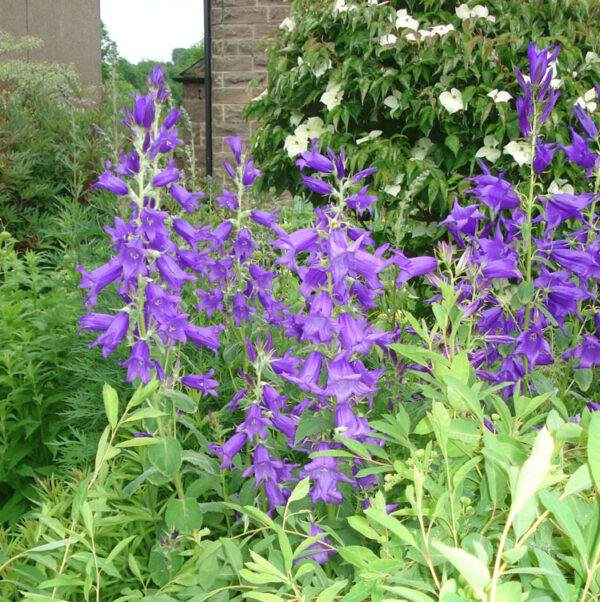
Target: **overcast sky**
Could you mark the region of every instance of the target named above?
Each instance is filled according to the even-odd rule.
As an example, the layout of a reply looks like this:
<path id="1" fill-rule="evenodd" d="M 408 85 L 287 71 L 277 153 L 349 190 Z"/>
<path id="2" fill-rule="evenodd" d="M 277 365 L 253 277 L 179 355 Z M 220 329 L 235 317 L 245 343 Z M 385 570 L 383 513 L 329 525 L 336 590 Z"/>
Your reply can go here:
<path id="1" fill-rule="evenodd" d="M 111 37 L 117 44 L 119 55 L 125 58 L 132 63 L 136 63 L 143 59 L 150 59 L 160 61 L 171 61 L 171 51 L 178 47 L 188 47 L 200 41 L 203 37 L 203 0 L 100 0 L 101 18 Z"/>

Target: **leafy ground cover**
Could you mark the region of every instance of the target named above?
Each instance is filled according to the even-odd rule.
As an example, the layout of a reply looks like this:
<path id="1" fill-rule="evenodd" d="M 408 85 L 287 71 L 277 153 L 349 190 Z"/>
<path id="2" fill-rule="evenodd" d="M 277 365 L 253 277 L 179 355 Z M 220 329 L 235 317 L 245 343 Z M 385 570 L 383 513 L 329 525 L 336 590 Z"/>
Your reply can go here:
<path id="1" fill-rule="evenodd" d="M 255 190 L 263 174 L 238 135 L 230 139 L 229 182 L 213 200 L 191 189 L 173 157 L 181 143 L 177 127 L 181 112 L 171 106 L 160 67 L 148 75 L 148 91 L 136 95 L 124 116 L 128 136 L 88 193 L 106 200 L 90 235 L 74 236 L 61 257 L 16 250 L 14 239 L 3 233 L 1 300 L 8 339 L 3 361 L 0 442 L 10 460 L 0 477 L 11 486 L 0 532 L 0 591 L 6 600 L 356 600 L 466 601 L 591 600 L 600 595 L 600 510 L 597 493 L 600 482 L 600 398 L 595 374 L 600 357 L 597 285 L 599 272 L 598 131 L 590 105 L 574 104 L 568 142 L 553 138 L 552 117 L 562 99 L 552 84 L 561 47 L 530 44 L 515 69 L 517 135 L 527 157 L 519 180 L 484 164 L 436 227 L 445 233 L 430 255 L 415 253 L 374 237 L 378 219 L 374 165 L 353 169 L 344 149 L 332 150 L 315 137 L 297 156 L 300 184 L 320 202 L 298 196 L 291 208 L 257 203 Z M 554 162 L 566 163 L 576 178 L 553 190 Z M 45 336 L 62 317 L 73 325 L 70 339 Z M 41 450 L 31 477 L 23 466 L 35 450 Z M 58 219 L 70 219 L 82 209 L 68 205 Z M 79 376 L 67 388 L 62 372 Z M 63 396 L 70 399 L 66 412 L 59 409 Z M 58 456 L 62 471 L 52 469 Z"/>

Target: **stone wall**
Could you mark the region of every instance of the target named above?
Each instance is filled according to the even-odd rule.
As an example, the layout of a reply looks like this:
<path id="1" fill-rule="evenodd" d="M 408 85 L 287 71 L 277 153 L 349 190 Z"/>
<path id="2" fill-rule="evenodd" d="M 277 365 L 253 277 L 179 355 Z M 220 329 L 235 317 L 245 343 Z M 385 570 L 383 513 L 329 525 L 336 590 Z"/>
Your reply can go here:
<path id="1" fill-rule="evenodd" d="M 224 140 L 238 132 L 249 136 L 251 132 L 249 127 L 242 118 L 242 108 L 253 98 L 265 89 L 267 77 L 267 57 L 265 43 L 265 36 L 274 36 L 283 20 L 289 15 L 289 2 L 285 0 L 212 0 L 212 91 L 213 171 L 214 175 L 222 174 L 222 159 L 232 157 Z M 259 86 L 250 90 L 246 87 L 251 80 L 258 80 Z"/>
<path id="2" fill-rule="evenodd" d="M 72 64 L 81 77 L 81 82 L 86 86 L 101 85 L 101 49 L 100 0 L 0 0 L 0 29 L 12 34 L 17 39 L 25 35 L 31 35 L 42 39 L 45 43 L 42 48 L 19 53 L 2 55 L 1 60 L 17 59 L 39 62 L 54 62 L 64 64 Z"/>

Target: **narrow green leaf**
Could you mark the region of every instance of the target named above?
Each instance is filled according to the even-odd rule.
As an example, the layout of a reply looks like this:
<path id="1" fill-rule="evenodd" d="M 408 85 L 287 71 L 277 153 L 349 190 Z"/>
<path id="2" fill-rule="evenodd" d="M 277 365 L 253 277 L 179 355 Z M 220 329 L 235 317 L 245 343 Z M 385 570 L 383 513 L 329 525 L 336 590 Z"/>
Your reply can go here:
<path id="1" fill-rule="evenodd" d="M 417 547 L 414 537 L 407 527 L 395 518 L 384 513 L 372 507 L 366 510 L 365 512 L 368 519 L 377 523 L 390 531 L 405 543 L 414 547 Z"/>
<path id="2" fill-rule="evenodd" d="M 412 602 L 435 602 L 435 599 L 420 592 L 418 590 L 402 586 L 385 586 L 384 584 L 383 589 L 396 595 L 395 600 L 406 600 Z"/>
<path id="3" fill-rule="evenodd" d="M 575 519 L 575 513 L 569 503 L 570 499 L 561 500 L 555 492 L 545 490 L 539 492 L 539 499 L 546 508 L 551 511 L 559 525 L 566 533 L 583 559 L 587 557 L 587 551 L 584 538 L 581 530 Z"/>
<path id="4" fill-rule="evenodd" d="M 572 599 L 566 579 L 555 562 L 547 553 L 540 549 L 534 548 L 534 552 L 538 560 L 540 567 L 552 572 L 546 574 L 546 578 L 553 592 L 560 598 L 561 602 L 570 602 Z"/>
<path id="5" fill-rule="evenodd" d="M 597 488 L 600 489 L 600 412 L 592 412 L 588 433 L 588 439 L 587 450 L 588 462 L 590 469 L 591 475 Z"/>
<path id="6" fill-rule="evenodd" d="M 568 496 L 590 488 L 593 484 L 588 464 L 582 464 L 569 478 L 564 489 L 564 495 Z"/>
<path id="7" fill-rule="evenodd" d="M 488 568 L 476 557 L 459 548 L 450 547 L 440 542 L 435 541 L 431 545 L 442 554 L 459 572 L 480 595 L 491 580 Z"/>
<path id="8" fill-rule="evenodd" d="M 101 463 L 107 450 L 108 446 L 108 440 L 110 433 L 111 428 L 108 424 L 104 430 L 100 438 L 97 449 L 95 461 L 95 471 L 98 472 L 101 467 Z"/>
<path id="9" fill-rule="evenodd" d="M 117 393 L 114 388 L 107 383 L 104 383 L 103 390 L 103 399 L 107 418 L 111 428 L 114 429 L 118 421 L 119 402 Z"/>
<path id="10" fill-rule="evenodd" d="M 123 423 L 127 423 L 145 419 L 163 417 L 161 416 L 166 416 L 166 413 L 156 409 L 152 408 L 144 408 L 134 412 L 123 420 Z"/>
<path id="11" fill-rule="evenodd" d="M 161 440 L 159 438 L 149 437 L 139 437 L 120 442 L 114 447 L 121 448 L 131 448 L 149 446 L 155 445 L 159 444 Z"/>
<path id="12" fill-rule="evenodd" d="M 184 412 L 191 413 L 195 412 L 197 409 L 197 404 L 186 394 L 180 391 L 170 389 L 166 391 L 166 396 L 173 401 L 175 408 Z"/>
<path id="13" fill-rule="evenodd" d="M 107 565 L 111 565 L 111 564 L 116 557 L 129 543 L 132 540 L 137 536 L 133 535 L 125 538 L 118 542 L 115 547 L 111 550 L 109 554 L 102 564 L 102 568 L 100 572 L 104 571 L 107 572 Z"/>
<path id="14" fill-rule="evenodd" d="M 240 571 L 243 567 L 243 558 L 239 547 L 234 542 L 229 539 L 225 538 L 221 538 L 220 541 L 223 547 L 226 556 L 229 563 L 236 573 Z"/>
<path id="15" fill-rule="evenodd" d="M 63 547 L 69 544 L 76 543 L 76 539 L 72 537 L 63 539 L 36 546 L 27 551 L 28 554 L 31 553 L 49 551 Z"/>
<path id="16" fill-rule="evenodd" d="M 261 601 L 262 602 L 282 602 L 283 598 L 277 595 L 265 592 L 252 591 L 250 592 L 245 592 L 244 595 L 247 598 Z"/>
<path id="17" fill-rule="evenodd" d="M 245 580 L 255 585 L 260 585 L 270 583 L 280 583 L 284 581 L 278 576 L 272 574 L 262 573 L 256 573 L 244 568 L 239 571 L 240 577 Z M 282 602 L 279 598 L 276 602 Z"/>
<path id="18" fill-rule="evenodd" d="M 510 522 L 514 517 L 538 491 L 546 477 L 550 469 L 551 458 L 554 448 L 554 441 L 545 426 L 539 432 L 535 440 L 530 457 L 524 463 L 518 474 L 516 485 L 514 490 L 512 503 L 508 519 Z"/>
<path id="19" fill-rule="evenodd" d="M 292 502 L 303 499 L 308 495 L 310 488 L 310 477 L 306 477 L 297 483 L 289 497 L 287 503 L 288 507 Z"/>
<path id="20" fill-rule="evenodd" d="M 347 580 L 345 579 L 337 582 L 329 586 L 319 594 L 315 602 L 332 602 L 336 600 L 336 596 L 339 591 L 346 586 Z"/>
<path id="21" fill-rule="evenodd" d="M 150 382 L 144 385 L 140 385 L 133 395 L 128 403 L 126 408 L 126 412 L 127 412 L 141 404 L 144 401 L 153 393 L 155 392 L 159 385 L 159 381 L 154 377 Z"/>

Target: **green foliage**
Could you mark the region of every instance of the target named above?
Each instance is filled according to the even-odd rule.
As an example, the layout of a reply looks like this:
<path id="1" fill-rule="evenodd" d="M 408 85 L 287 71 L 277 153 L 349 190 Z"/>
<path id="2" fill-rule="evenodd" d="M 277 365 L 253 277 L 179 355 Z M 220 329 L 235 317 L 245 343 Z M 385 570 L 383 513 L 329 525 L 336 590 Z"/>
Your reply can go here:
<path id="1" fill-rule="evenodd" d="M 572 103 L 599 78 L 597 47 L 595 31 L 600 25 L 599 5 L 583 1 L 529 2 L 494 0 L 486 4 L 495 22 L 482 18 L 461 20 L 455 13 L 456 3 L 445 0 L 378 3 L 297 0 L 293 2 L 289 27 L 281 27 L 270 54 L 267 93 L 247 105 L 245 116 L 262 122 L 254 135 L 252 151 L 265 173 L 261 186 L 297 190 L 300 179 L 298 170 L 292 168 L 299 148 L 305 148 L 313 136 L 336 152 L 345 145 L 352 173 L 373 165 L 379 168 L 373 181 L 380 198 L 375 227 L 381 237 L 406 245 L 415 252 L 431 247 L 431 240 L 439 235 L 435 225 L 445 217 L 456 193 L 469 187 L 463 180 L 477 169 L 475 154 L 483 147 L 485 137 L 500 150 L 520 135 L 513 102 L 519 91 L 512 67 L 522 65 L 528 42 L 534 39 L 539 47 L 562 43 L 559 71 L 562 95 Z M 398 18 L 396 10 L 406 6 L 422 30 L 431 30 L 434 25 L 453 25 L 454 31 L 427 37 L 395 23 Z M 567 103 L 555 113 L 547 126 L 553 138 L 566 143 L 569 137 L 566 123 L 573 120 Z M 465 109 L 450 114 L 440 101 L 441 93 L 458 89 Z M 494 170 L 508 170 L 508 178 L 519 173 L 507 151 L 495 161 Z M 514 100 L 496 104 L 488 94 L 493 90 L 508 91 Z M 565 165 L 556 168 L 555 177 L 563 177 Z M 329 90 L 329 109 L 322 97 Z"/>
<path id="2" fill-rule="evenodd" d="M 112 73 L 113 69 L 115 73 L 113 84 L 122 100 L 127 94 L 133 94 L 146 88 L 146 74 L 152 71 L 154 65 L 160 65 L 163 69 L 168 86 L 172 93 L 174 106 L 182 106 L 183 90 L 182 84 L 174 79 L 183 71 L 204 57 L 204 51 L 203 40 L 187 48 L 175 48 L 172 52 L 172 58 L 170 62 L 160 62 L 149 59 L 133 64 L 123 57 L 118 56 L 116 44 L 110 37 L 107 30 L 102 25 L 102 69 L 103 79 L 105 83 L 111 82 L 113 77 Z"/>

